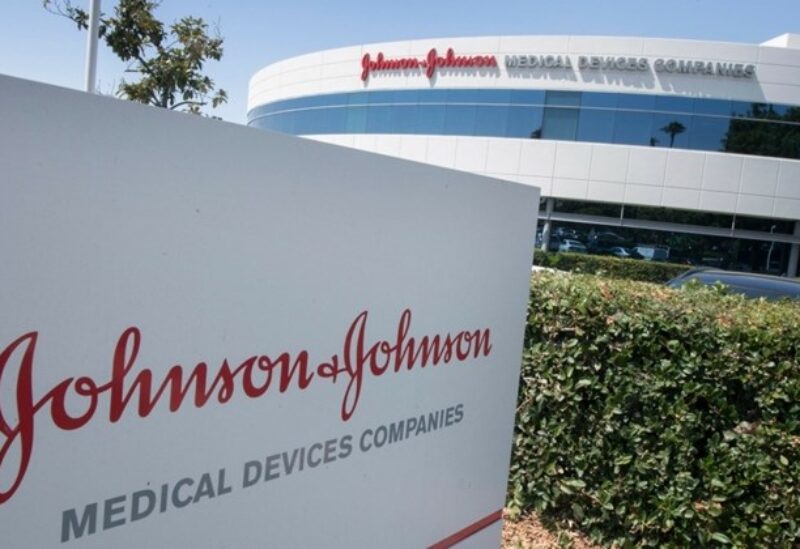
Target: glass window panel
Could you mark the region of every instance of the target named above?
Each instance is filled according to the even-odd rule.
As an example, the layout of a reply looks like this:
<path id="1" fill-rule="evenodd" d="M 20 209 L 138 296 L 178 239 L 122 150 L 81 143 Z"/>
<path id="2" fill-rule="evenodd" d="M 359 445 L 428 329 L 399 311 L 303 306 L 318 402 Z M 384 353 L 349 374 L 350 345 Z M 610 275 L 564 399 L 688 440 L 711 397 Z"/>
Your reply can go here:
<path id="1" fill-rule="evenodd" d="M 790 107 L 783 105 L 775 105 L 760 103 L 748 103 L 745 108 L 738 108 L 736 111 L 736 116 L 743 116 L 751 118 L 762 119 L 790 121 L 796 122 L 800 121 L 798 107 Z"/>
<path id="2" fill-rule="evenodd" d="M 473 104 L 478 101 L 479 94 L 479 90 L 469 89 L 452 89 L 448 91 L 446 99 L 447 103 L 466 103 Z"/>
<path id="3" fill-rule="evenodd" d="M 339 133 L 346 133 L 348 109 L 345 107 L 329 107 L 320 111 L 323 121 L 321 133 L 328 133 L 332 134 Z"/>
<path id="4" fill-rule="evenodd" d="M 283 101 L 278 101 L 280 102 L 275 102 L 268 105 L 264 105 L 258 109 L 264 109 L 263 112 L 266 113 L 276 112 L 282 110 Z M 255 112 L 259 112 L 258 110 Z"/>
<path id="5" fill-rule="evenodd" d="M 675 96 L 656 96 L 654 110 L 679 113 L 693 113 L 693 102 L 692 98 Z"/>
<path id="6" fill-rule="evenodd" d="M 788 112 L 790 107 L 786 105 L 776 104 L 772 104 L 771 107 L 772 112 L 776 113 L 781 118 L 785 117 Z"/>
<path id="7" fill-rule="evenodd" d="M 296 122 L 296 115 L 292 112 L 287 113 L 277 114 L 274 117 L 277 132 L 279 131 L 291 134 L 295 134 Z"/>
<path id="8" fill-rule="evenodd" d="M 420 90 L 419 95 L 419 101 L 422 103 L 445 103 L 447 100 L 448 89 L 430 89 L 428 90 Z"/>
<path id="9" fill-rule="evenodd" d="M 353 92 L 348 94 L 347 95 L 347 105 L 364 105 L 368 104 L 368 92 Z"/>
<path id="10" fill-rule="evenodd" d="M 597 216 L 619 218 L 621 207 L 619 204 L 612 204 L 597 202 L 579 201 L 555 199 L 554 202 L 554 211 L 561 213 L 570 213 Z"/>
<path id="11" fill-rule="evenodd" d="M 691 126 L 692 118 L 690 115 L 655 113 L 653 116 L 652 133 L 651 137 L 655 146 L 671 148 L 689 148 L 689 130 Z"/>
<path id="12" fill-rule="evenodd" d="M 307 134 L 317 134 L 326 133 L 325 114 L 326 109 L 312 108 L 300 111 L 304 132 Z"/>
<path id="13" fill-rule="evenodd" d="M 509 90 L 509 103 L 516 105 L 543 105 L 545 101 L 545 92 L 541 90 Z"/>
<path id="14" fill-rule="evenodd" d="M 614 123 L 616 113 L 611 110 L 582 109 L 579 116 L 577 140 L 586 142 L 609 143 L 613 142 Z"/>
<path id="15" fill-rule="evenodd" d="M 431 105 L 421 104 L 417 109 L 417 113 L 419 124 L 419 129 L 418 133 L 423 134 L 440 135 L 444 133 L 445 105 Z"/>
<path id="16" fill-rule="evenodd" d="M 581 105 L 581 92 L 561 91 L 547 91 L 545 97 L 545 104 L 550 105 L 554 105 L 576 107 Z"/>
<path id="17" fill-rule="evenodd" d="M 689 148 L 697 150 L 713 150 L 711 151 L 723 150 L 723 141 L 726 137 L 729 125 L 729 119 L 715 117 L 699 116 L 693 116 L 689 139 Z"/>
<path id="18" fill-rule="evenodd" d="M 738 153 L 786 158 L 800 158 L 800 108 L 760 103 L 653 95 L 506 89 L 486 90 L 421 89 L 363 91 L 294 98 L 259 106 L 248 112 L 248 125 L 294 134 L 367 132 L 376 133 L 420 133 L 573 140 L 706 150 L 726 150 Z M 368 110 L 330 107 L 334 105 L 370 106 Z M 715 113 L 711 115 L 682 114 L 690 109 Z M 564 108 L 563 104 L 575 104 L 581 102 L 581 108 Z M 418 99 L 430 104 L 419 108 L 414 104 Z M 640 112 L 652 102 L 654 112 Z M 552 106 L 544 108 L 533 104 L 543 104 L 545 100 Z"/>
<path id="19" fill-rule="evenodd" d="M 732 109 L 731 101 L 727 100 L 695 98 L 694 101 L 694 112 L 700 114 L 706 114 L 724 116 L 730 116 Z"/>
<path id="20" fill-rule="evenodd" d="M 623 109 L 641 110 L 652 111 L 655 107 L 655 96 L 646 94 L 619 94 L 618 104 L 618 108 Z"/>
<path id="21" fill-rule="evenodd" d="M 288 133 L 292 133 L 285 130 L 286 124 L 285 120 L 285 115 L 279 113 L 277 114 L 271 114 L 255 121 L 254 123 L 260 125 L 257 127 L 262 127 L 269 130 Z"/>
<path id="22" fill-rule="evenodd" d="M 476 101 L 479 103 L 483 103 L 508 105 L 511 101 L 511 91 L 507 89 L 499 89 L 497 90 L 477 90 Z"/>
<path id="23" fill-rule="evenodd" d="M 276 126 L 275 117 L 273 116 L 265 116 L 267 117 L 260 118 L 253 121 L 250 125 L 253 127 L 266 130 L 274 131 L 278 131 L 275 126 Z"/>
<path id="24" fill-rule="evenodd" d="M 509 107 L 507 113 L 507 137 L 533 138 L 542 138 L 542 127 L 543 109 L 540 107 L 527 107 L 520 106 L 516 107 Z"/>
<path id="25" fill-rule="evenodd" d="M 264 117 L 249 121 L 248 126 L 251 127 L 264 130 L 274 130 L 273 126 L 274 122 L 273 117 Z"/>
<path id="26" fill-rule="evenodd" d="M 248 121 L 252 121 L 261 116 L 268 114 L 273 111 L 275 103 L 260 106 L 250 110 L 247 114 Z"/>
<path id="27" fill-rule="evenodd" d="M 291 134 L 294 134 L 295 123 L 295 118 L 292 113 L 276 114 L 273 119 L 275 124 L 275 130 Z"/>
<path id="28" fill-rule="evenodd" d="M 766 232 L 771 232 L 781 234 L 793 234 L 794 222 L 790 221 L 763 218 L 759 218 L 736 215 L 736 229 Z"/>
<path id="29" fill-rule="evenodd" d="M 316 100 L 313 104 L 313 106 L 325 106 L 346 104 L 346 96 L 343 94 L 327 94 L 325 95 L 316 96 Z"/>
<path id="30" fill-rule="evenodd" d="M 751 102 L 737 101 L 731 101 L 731 114 L 736 117 L 752 117 L 754 109 L 757 110 L 759 109 L 759 104 L 755 104 Z"/>
<path id="31" fill-rule="evenodd" d="M 316 109 L 305 109 L 292 112 L 291 115 L 295 116 L 295 122 L 294 133 L 298 135 L 306 135 L 319 133 L 317 121 L 319 120 Z"/>
<path id="32" fill-rule="evenodd" d="M 699 211 L 684 210 L 669 208 L 625 205 L 624 218 L 630 219 L 647 220 L 669 222 L 690 225 L 700 225 L 723 228 L 731 228 L 733 220 L 733 215 L 710 213 Z"/>
<path id="33" fill-rule="evenodd" d="M 800 126 L 781 122 L 771 122 L 764 120 L 759 120 L 735 118 L 731 119 L 729 127 L 724 136 L 724 150 L 738 153 L 787 158 L 800 158 Z"/>
<path id="34" fill-rule="evenodd" d="M 475 127 L 475 115 L 476 107 L 472 105 L 448 105 L 445 110 L 445 116 L 444 133 L 448 135 L 473 135 Z"/>
<path id="35" fill-rule="evenodd" d="M 367 120 L 367 107 L 349 107 L 347 110 L 347 114 L 346 133 L 365 133 Z"/>
<path id="36" fill-rule="evenodd" d="M 368 104 L 379 104 L 394 103 L 396 100 L 394 91 L 373 91 L 368 93 L 366 98 Z"/>
<path id="37" fill-rule="evenodd" d="M 367 109 L 367 116 L 366 129 L 367 133 L 393 133 L 394 129 L 391 123 L 392 114 L 395 108 L 396 107 L 384 106 L 372 106 Z"/>
<path id="38" fill-rule="evenodd" d="M 577 109 L 552 107 L 544 108 L 544 113 L 542 129 L 542 139 L 576 140 L 578 117 L 579 110 Z"/>
<path id="39" fill-rule="evenodd" d="M 614 129 L 614 143 L 623 144 L 653 146 L 651 142 L 652 113 L 630 112 L 621 111 L 616 113 Z"/>
<path id="40" fill-rule="evenodd" d="M 419 99 L 419 90 L 396 90 L 394 93 L 394 103 L 416 103 Z"/>
<path id="41" fill-rule="evenodd" d="M 618 94 L 614 93 L 583 92 L 581 100 L 581 107 L 602 108 L 615 109 L 618 105 Z"/>
<path id="42" fill-rule="evenodd" d="M 393 125 L 395 123 L 396 133 L 409 134 L 413 134 L 420 133 L 419 128 L 418 107 L 415 105 L 403 105 L 395 108 L 395 114 L 393 118 Z"/>
<path id="43" fill-rule="evenodd" d="M 315 106 L 319 103 L 319 96 L 311 96 L 309 97 L 302 97 L 291 100 L 291 109 L 302 109 Z"/>
<path id="44" fill-rule="evenodd" d="M 783 106 L 764 103 L 748 103 L 742 116 L 750 118 L 763 119 L 778 120 L 783 119 L 785 115 L 789 112 L 787 107 Z M 738 117 L 740 109 L 736 109 L 735 113 Z"/>
<path id="45" fill-rule="evenodd" d="M 476 107 L 475 113 L 475 126 L 474 133 L 475 135 L 495 137 L 504 137 L 507 135 L 508 107 L 504 106 L 489 106 L 483 105 Z"/>
<path id="46" fill-rule="evenodd" d="M 283 111 L 291 109 L 296 108 L 297 100 L 295 99 L 288 100 L 282 101 L 276 104 L 276 111 Z"/>

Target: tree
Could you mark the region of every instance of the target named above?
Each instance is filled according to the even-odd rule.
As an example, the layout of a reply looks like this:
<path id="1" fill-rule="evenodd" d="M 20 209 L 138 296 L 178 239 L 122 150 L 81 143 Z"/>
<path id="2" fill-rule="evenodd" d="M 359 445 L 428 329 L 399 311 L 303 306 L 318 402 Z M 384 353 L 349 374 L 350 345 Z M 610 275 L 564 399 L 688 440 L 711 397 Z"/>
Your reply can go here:
<path id="1" fill-rule="evenodd" d="M 663 132 L 670 136 L 670 143 L 669 147 L 672 148 L 674 144 L 675 137 L 679 134 L 684 132 L 686 128 L 683 124 L 677 121 L 671 121 L 659 130 Z"/>
<path id="2" fill-rule="evenodd" d="M 131 81 L 122 80 L 116 92 L 119 97 L 163 108 L 201 114 L 203 108 L 210 105 L 213 109 L 227 101 L 227 93 L 221 89 L 215 90 L 215 82 L 202 72 L 206 60 L 221 60 L 223 39 L 220 35 L 210 36 L 208 26 L 203 19 L 189 16 L 181 18 L 168 27 L 156 18 L 154 11 L 161 3 L 157 0 L 119 0 L 112 15 L 101 14 L 99 34 L 108 46 L 127 66 L 125 73 L 137 74 L 139 79 Z M 72 20 L 80 30 L 88 29 L 89 13 L 72 5 L 71 0 L 43 0 L 43 7 L 49 11 Z"/>

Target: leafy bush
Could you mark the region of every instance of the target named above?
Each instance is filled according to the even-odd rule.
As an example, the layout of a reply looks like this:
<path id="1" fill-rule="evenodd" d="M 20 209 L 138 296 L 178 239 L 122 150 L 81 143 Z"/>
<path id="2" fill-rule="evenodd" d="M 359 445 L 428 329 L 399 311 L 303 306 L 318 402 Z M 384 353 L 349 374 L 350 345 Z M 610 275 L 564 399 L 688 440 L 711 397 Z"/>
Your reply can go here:
<path id="1" fill-rule="evenodd" d="M 707 288 L 678 291 L 650 284 L 579 275 L 535 274 L 525 344 L 510 482 L 510 506 L 518 511 L 535 509 L 548 520 L 573 520 L 596 541 L 622 546 L 723 546 L 800 547 L 800 304 L 751 301 Z"/>
<path id="2" fill-rule="evenodd" d="M 613 256 L 594 255 L 574 253 L 550 252 L 536 250 L 534 254 L 534 264 L 566 271 L 577 271 L 589 274 L 601 274 L 609 277 L 652 282 L 666 282 L 691 268 L 686 265 L 631 259 L 624 259 Z"/>

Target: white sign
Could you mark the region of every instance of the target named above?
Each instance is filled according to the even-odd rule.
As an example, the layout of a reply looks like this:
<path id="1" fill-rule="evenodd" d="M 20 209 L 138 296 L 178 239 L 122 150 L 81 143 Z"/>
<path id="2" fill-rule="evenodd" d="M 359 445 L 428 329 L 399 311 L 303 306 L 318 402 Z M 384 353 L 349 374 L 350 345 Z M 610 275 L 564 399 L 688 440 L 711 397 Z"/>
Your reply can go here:
<path id="1" fill-rule="evenodd" d="M 537 189 L 0 76 L 0 538 L 3 549 L 61 547 L 415 547 L 457 543 L 497 546 L 509 459 L 538 197 Z"/>

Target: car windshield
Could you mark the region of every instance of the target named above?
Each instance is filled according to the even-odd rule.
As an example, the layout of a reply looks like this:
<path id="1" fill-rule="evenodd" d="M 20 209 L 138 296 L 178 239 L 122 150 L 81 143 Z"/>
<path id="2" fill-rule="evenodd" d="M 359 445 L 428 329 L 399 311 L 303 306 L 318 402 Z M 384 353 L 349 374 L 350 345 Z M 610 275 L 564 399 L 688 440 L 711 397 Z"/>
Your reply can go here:
<path id="1" fill-rule="evenodd" d="M 800 283 L 792 280 L 760 275 L 753 275 L 744 273 L 710 272 L 702 271 L 681 276 L 667 284 L 673 287 L 679 288 L 690 281 L 696 281 L 705 285 L 712 285 L 716 283 L 720 283 L 726 286 L 730 292 L 741 294 L 751 298 L 763 298 L 774 300 L 785 298 L 800 299 Z"/>

